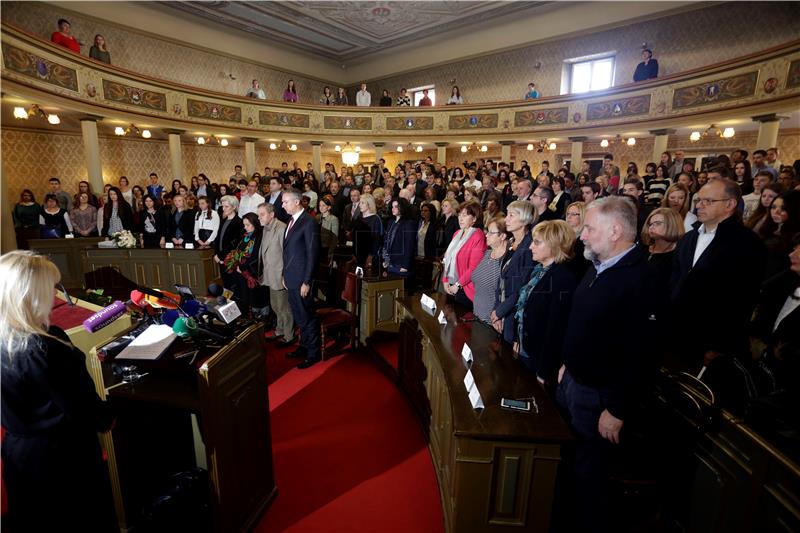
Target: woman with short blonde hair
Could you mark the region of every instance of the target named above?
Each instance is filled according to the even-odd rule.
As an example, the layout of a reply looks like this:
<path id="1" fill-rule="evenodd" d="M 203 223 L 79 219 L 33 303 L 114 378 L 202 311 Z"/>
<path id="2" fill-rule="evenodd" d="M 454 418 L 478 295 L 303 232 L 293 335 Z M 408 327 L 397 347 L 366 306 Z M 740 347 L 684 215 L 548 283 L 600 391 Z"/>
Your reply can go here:
<path id="1" fill-rule="evenodd" d="M 688 189 L 683 184 L 675 183 L 668 188 L 661 202 L 661 207 L 667 208 L 671 208 L 680 214 L 681 219 L 684 219 L 690 208 L 690 194 Z M 681 193 L 683 196 L 683 201 L 680 200 Z"/>
<path id="2" fill-rule="evenodd" d="M 552 221 L 544 221 L 534 227 L 532 234 L 533 240 L 540 240 L 543 244 L 549 248 L 555 263 L 562 263 L 573 258 L 573 249 L 576 238 L 575 234 L 571 227 L 565 222 L 560 220 L 554 220 Z"/>
<path id="3" fill-rule="evenodd" d="M 117 528 L 110 488 L 97 433 L 110 430 L 114 418 L 109 406 L 99 398 L 86 367 L 86 356 L 71 344 L 65 332 L 49 324 L 55 293 L 55 285 L 60 279 L 59 269 L 48 258 L 29 251 L 17 250 L 0 256 L 0 358 L 3 425 L 6 431 L 2 442 L 3 476 L 8 498 L 8 524 L 25 531 L 56 531 L 61 529 L 84 531 L 111 531 Z M 86 513 L 86 501 L 92 501 L 92 512 Z M 80 489 L 75 491 L 77 479 Z"/>

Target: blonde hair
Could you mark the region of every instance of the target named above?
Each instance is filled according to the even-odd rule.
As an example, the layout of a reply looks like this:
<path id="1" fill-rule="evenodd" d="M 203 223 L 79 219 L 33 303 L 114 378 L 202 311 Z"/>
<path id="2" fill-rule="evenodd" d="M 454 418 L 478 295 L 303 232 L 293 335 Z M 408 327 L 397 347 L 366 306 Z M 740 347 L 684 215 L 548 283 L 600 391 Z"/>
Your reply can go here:
<path id="1" fill-rule="evenodd" d="M 570 208 L 574 208 L 578 210 L 580 214 L 579 216 L 580 222 L 578 233 L 583 229 L 586 211 L 586 203 L 582 201 L 577 201 L 569 204 L 566 209 L 565 214 Z"/>
<path id="2" fill-rule="evenodd" d="M 681 217 L 685 217 L 689 210 L 690 206 L 690 194 L 688 189 L 683 184 L 675 183 L 668 188 L 661 202 L 661 207 L 669 208 L 669 195 L 675 192 L 682 192 L 684 195 L 684 202 L 680 209 L 679 214 Z"/>
<path id="3" fill-rule="evenodd" d="M 377 210 L 376 203 L 375 199 L 373 195 L 368 193 L 361 194 L 360 201 L 366 202 L 368 206 L 368 210 L 370 214 L 375 214 Z"/>
<path id="4" fill-rule="evenodd" d="M 16 250 L 0 256 L 0 342 L 0 346 L 10 357 L 27 349 L 36 335 L 48 336 L 49 318 L 53 306 L 55 286 L 60 280 L 60 273 L 56 265 L 45 256 L 30 251 Z"/>
<path id="5" fill-rule="evenodd" d="M 640 236 L 642 243 L 647 246 L 651 245 L 653 241 L 650 236 L 648 230 L 651 219 L 656 215 L 663 215 L 665 223 L 665 230 L 663 239 L 669 242 L 677 242 L 684 235 L 685 231 L 683 220 L 679 213 L 673 209 L 668 207 L 661 207 L 652 211 L 648 216 L 642 228 Z"/>
<path id="6" fill-rule="evenodd" d="M 537 215 L 534 211 L 533 205 L 527 201 L 517 200 L 510 203 L 505 212 L 513 211 L 522 223 L 526 227 L 536 222 Z"/>
<path id="7" fill-rule="evenodd" d="M 573 229 L 564 220 L 552 220 L 541 222 L 534 227 L 532 233 L 532 238 L 540 238 L 550 249 L 554 257 L 554 263 L 561 263 L 572 259 L 574 252 L 574 244 L 576 240 L 576 235 Z"/>

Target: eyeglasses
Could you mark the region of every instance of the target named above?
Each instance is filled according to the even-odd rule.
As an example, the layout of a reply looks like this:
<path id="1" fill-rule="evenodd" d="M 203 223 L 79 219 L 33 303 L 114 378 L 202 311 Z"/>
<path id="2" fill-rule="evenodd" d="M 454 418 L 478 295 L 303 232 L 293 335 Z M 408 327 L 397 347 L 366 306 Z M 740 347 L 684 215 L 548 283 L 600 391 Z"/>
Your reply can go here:
<path id="1" fill-rule="evenodd" d="M 715 202 L 725 202 L 729 200 L 731 200 L 731 198 L 716 199 L 706 198 L 697 198 L 697 205 L 702 205 L 711 204 Z"/>

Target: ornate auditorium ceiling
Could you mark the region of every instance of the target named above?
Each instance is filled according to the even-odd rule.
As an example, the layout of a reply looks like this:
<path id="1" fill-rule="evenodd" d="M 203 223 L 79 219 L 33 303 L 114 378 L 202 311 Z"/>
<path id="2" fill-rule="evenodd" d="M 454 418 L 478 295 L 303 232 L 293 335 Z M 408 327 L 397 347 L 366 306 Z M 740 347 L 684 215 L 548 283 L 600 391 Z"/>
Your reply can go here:
<path id="1" fill-rule="evenodd" d="M 266 1 L 159 1 L 162 6 L 201 17 L 235 31 L 244 31 L 266 41 L 285 45 L 344 64 L 357 58 L 363 58 L 394 46 L 404 45 L 446 33 L 462 31 L 489 24 L 495 19 L 524 11 L 529 17 L 534 11 L 552 2 L 536 1 L 445 1 Z"/>

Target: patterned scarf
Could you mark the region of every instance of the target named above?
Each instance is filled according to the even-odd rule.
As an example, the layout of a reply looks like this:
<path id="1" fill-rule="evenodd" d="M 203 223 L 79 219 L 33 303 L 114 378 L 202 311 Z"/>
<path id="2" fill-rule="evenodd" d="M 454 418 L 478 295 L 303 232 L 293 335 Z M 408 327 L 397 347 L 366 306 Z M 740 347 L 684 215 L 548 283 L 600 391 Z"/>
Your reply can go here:
<path id="1" fill-rule="evenodd" d="M 519 342 L 519 352 L 520 356 L 527 357 L 522 344 L 524 325 L 523 320 L 525 308 L 529 297 L 533 290 L 552 265 L 544 266 L 538 262 L 535 266 L 529 281 L 520 291 L 516 306 L 516 311 L 514 316 L 517 326 L 517 331 Z"/>
<path id="2" fill-rule="evenodd" d="M 236 271 L 236 267 L 244 263 L 252 256 L 254 249 L 255 239 L 253 238 L 254 232 L 250 232 L 245 235 L 242 241 L 236 249 L 231 251 L 226 257 L 225 262 L 228 274 Z"/>

